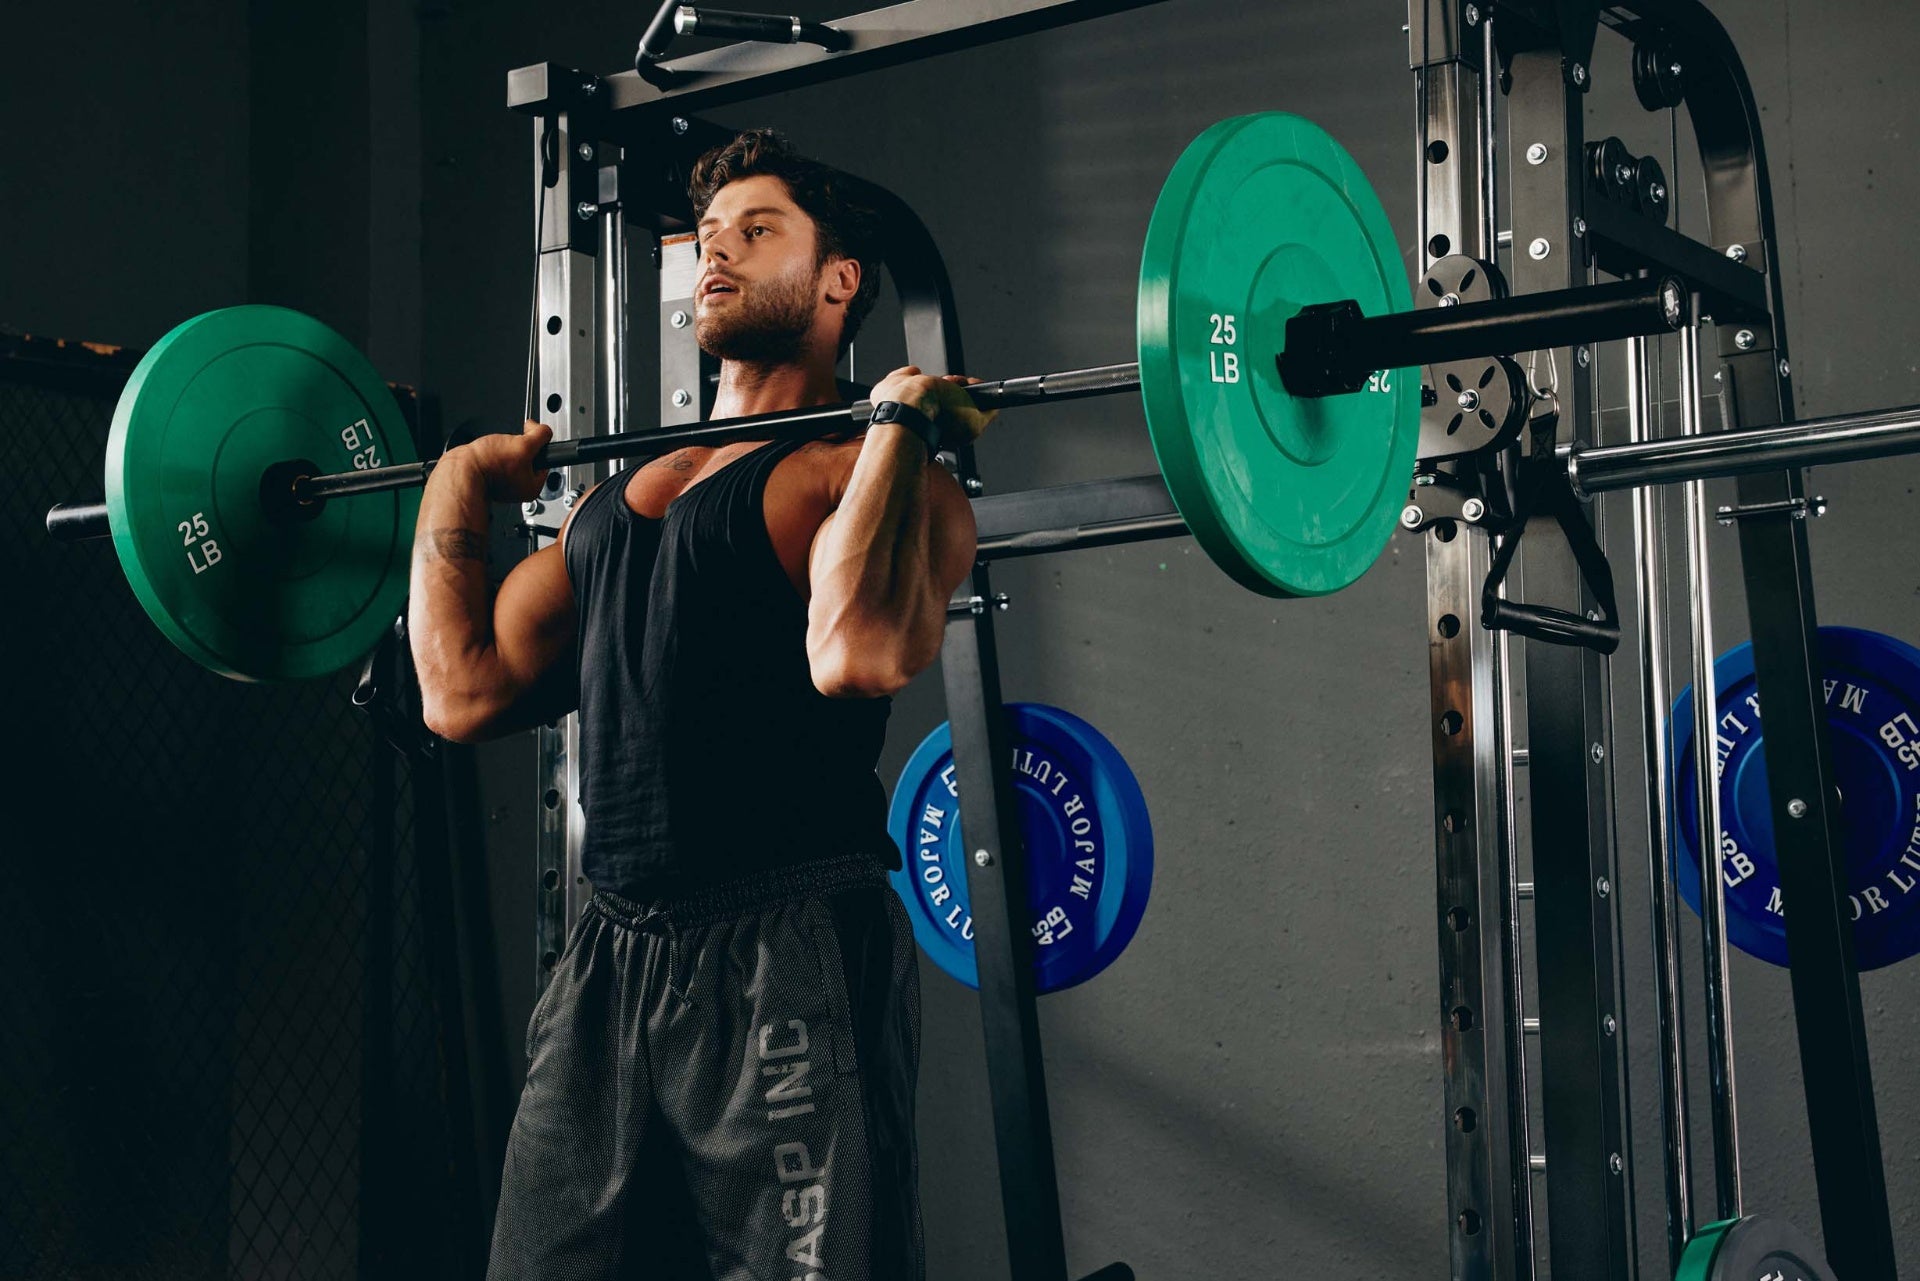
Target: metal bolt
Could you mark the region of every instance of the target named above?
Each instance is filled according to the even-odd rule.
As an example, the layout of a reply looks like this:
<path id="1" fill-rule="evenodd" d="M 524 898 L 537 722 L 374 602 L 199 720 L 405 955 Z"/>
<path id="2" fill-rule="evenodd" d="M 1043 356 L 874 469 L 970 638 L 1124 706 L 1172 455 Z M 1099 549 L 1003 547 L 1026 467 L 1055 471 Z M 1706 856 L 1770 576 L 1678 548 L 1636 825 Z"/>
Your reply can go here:
<path id="1" fill-rule="evenodd" d="M 1440 297 L 1437 303 L 1438 307 L 1449 307 L 1457 305 L 1460 300 L 1457 293 L 1449 292 Z"/>
<path id="2" fill-rule="evenodd" d="M 1683 67 L 1681 63 L 1677 62 L 1670 63 L 1668 70 L 1671 76 L 1677 79 L 1682 75 Z"/>
<path id="3" fill-rule="evenodd" d="M 1529 164 L 1536 165 L 1542 164 L 1546 160 L 1548 153 L 1548 148 L 1544 143 L 1534 142 L 1527 147 L 1525 157 Z"/>
<path id="4" fill-rule="evenodd" d="M 671 396 L 671 400 L 674 406 L 684 408 L 691 403 L 690 393 L 684 389 L 675 389 Z"/>
<path id="5" fill-rule="evenodd" d="M 1808 807 L 1804 799 L 1794 798 L 1789 801 L 1787 808 L 1790 816 L 1797 819 L 1805 816 L 1808 811 Z"/>
<path id="6" fill-rule="evenodd" d="M 521 507 L 523 517 L 531 518 L 540 514 L 544 511 L 544 504 L 539 499 L 524 501 Z"/>
<path id="7" fill-rule="evenodd" d="M 1573 82 L 1577 85 L 1584 85 L 1587 80 L 1587 70 L 1582 64 L 1574 63 L 1571 69 L 1571 75 Z"/>
<path id="8" fill-rule="evenodd" d="M 1622 1158 L 1619 1153 L 1612 1153 L 1609 1159 L 1609 1167 L 1612 1173 L 1617 1175 L 1622 1173 L 1624 1166 Z"/>
<path id="9" fill-rule="evenodd" d="M 1815 518 L 1822 517 L 1827 513 L 1828 504 L 1824 497 L 1816 495 L 1809 500 L 1810 505 L 1809 510 Z"/>
<path id="10" fill-rule="evenodd" d="M 1790 366 L 1787 360 L 1783 359 L 1779 363 L 1779 373 L 1782 378 L 1788 377 L 1791 371 Z"/>
<path id="11" fill-rule="evenodd" d="M 1458 408 L 1464 411 L 1472 411 L 1478 408 L 1479 400 L 1477 389 L 1469 388 L 1460 392 L 1456 401 Z"/>
<path id="12" fill-rule="evenodd" d="M 1529 251 L 1530 257 L 1536 260 L 1544 260 L 1550 254 L 1550 244 L 1546 238 L 1536 238 L 1529 244 Z"/>
<path id="13" fill-rule="evenodd" d="M 1604 898 L 1609 896 L 1612 888 L 1609 878 L 1602 876 L 1596 879 L 1595 886 L 1598 896 Z"/>
<path id="14" fill-rule="evenodd" d="M 1725 252 L 1725 256 L 1734 261 L 1739 262 L 1745 261 L 1747 257 L 1747 250 L 1743 244 L 1736 243 L 1729 246 Z"/>
<path id="15" fill-rule="evenodd" d="M 1413 479 L 1413 484 L 1417 487 L 1433 486 L 1436 482 L 1436 476 L 1430 472 L 1416 473 Z"/>
<path id="16" fill-rule="evenodd" d="M 1680 288 L 1675 282 L 1669 280 L 1662 290 L 1661 297 L 1663 316 L 1670 325 L 1677 326 L 1682 317 L 1684 301 Z"/>
<path id="17" fill-rule="evenodd" d="M 984 493 L 984 483 L 979 477 L 967 477 L 963 483 L 968 496 L 979 496 Z"/>
<path id="18" fill-rule="evenodd" d="M 596 214 L 599 206 L 590 202 L 582 201 L 576 204 L 576 216 L 583 221 L 591 220 Z"/>
<path id="19" fill-rule="evenodd" d="M 684 310 L 677 310 L 670 314 L 670 325 L 676 329 L 684 328 L 689 323 L 690 317 Z"/>
<path id="20" fill-rule="evenodd" d="M 1609 1014 L 1603 1017 L 1602 1024 L 1604 1034 L 1610 1037 L 1617 1033 L 1617 1021 L 1613 1015 Z"/>
<path id="21" fill-rule="evenodd" d="M 671 121 L 671 127 L 673 132 L 678 135 L 683 135 L 687 133 L 689 129 L 689 122 L 684 117 L 674 117 Z"/>
<path id="22" fill-rule="evenodd" d="M 1629 165 L 1623 163 L 1616 166 L 1614 173 L 1615 181 L 1622 186 L 1631 186 L 1633 179 L 1633 168 Z"/>
<path id="23" fill-rule="evenodd" d="M 580 159 L 584 161 L 592 161 L 594 153 L 592 146 L 587 143 L 580 143 L 577 148 L 577 153 Z"/>
<path id="24" fill-rule="evenodd" d="M 1753 331 L 1749 329 L 1740 329 L 1735 336 L 1735 345 L 1741 350 L 1750 350 L 1755 344 L 1756 339 Z"/>
<path id="25" fill-rule="evenodd" d="M 1470 3 L 1465 6 L 1464 15 L 1465 21 L 1468 26 L 1475 26 L 1479 23 L 1481 15 L 1477 6 Z"/>
<path id="26" fill-rule="evenodd" d="M 1664 185 L 1658 182 L 1649 183 L 1648 194 L 1652 202 L 1656 204 L 1663 203 L 1667 196 L 1667 190 Z"/>
<path id="27" fill-rule="evenodd" d="M 583 95 L 590 98 L 596 96 L 599 90 L 599 83 L 594 80 L 588 80 L 582 83 L 581 91 Z"/>
<path id="28" fill-rule="evenodd" d="M 1586 611 L 1586 616 L 1589 621 L 1599 622 L 1602 616 L 1598 609 L 1590 609 Z"/>
<path id="29" fill-rule="evenodd" d="M 1590 363 L 1591 356 L 1588 347 L 1583 345 L 1575 348 L 1575 358 L 1578 365 L 1583 368 L 1587 367 Z"/>
<path id="30" fill-rule="evenodd" d="M 992 861 L 990 853 L 985 849 L 977 849 L 974 854 L 974 860 L 977 866 L 984 867 L 990 866 Z"/>
<path id="31" fill-rule="evenodd" d="M 1486 512 L 1486 504 L 1478 498 L 1469 498 L 1462 503 L 1462 516 L 1468 523 L 1476 523 L 1482 519 Z"/>
<path id="32" fill-rule="evenodd" d="M 1579 237 L 1585 237 L 1588 231 L 1588 225 L 1583 217 L 1577 217 L 1573 220 L 1572 229 L 1575 235 Z"/>
<path id="33" fill-rule="evenodd" d="M 584 490 L 578 486 L 566 491 L 562 500 L 563 506 L 570 510 L 584 494 Z"/>
<path id="34" fill-rule="evenodd" d="M 1402 511 L 1401 524 L 1408 529 L 1418 529 L 1424 521 L 1424 513 L 1419 506 L 1410 504 Z"/>
<path id="35" fill-rule="evenodd" d="M 1605 754 L 1605 749 L 1603 744 L 1595 742 L 1591 747 L 1591 757 L 1595 763 L 1599 763 L 1604 760 Z"/>

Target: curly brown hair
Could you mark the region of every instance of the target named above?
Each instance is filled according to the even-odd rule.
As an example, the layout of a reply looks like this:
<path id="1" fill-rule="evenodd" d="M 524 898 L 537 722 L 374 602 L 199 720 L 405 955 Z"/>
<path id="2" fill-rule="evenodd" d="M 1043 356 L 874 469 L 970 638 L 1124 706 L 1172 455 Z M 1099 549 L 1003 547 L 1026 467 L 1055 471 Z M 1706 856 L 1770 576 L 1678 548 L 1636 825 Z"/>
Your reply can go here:
<path id="1" fill-rule="evenodd" d="M 703 154 L 693 168 L 688 188 L 696 222 L 703 217 L 719 190 L 732 181 L 761 175 L 779 178 L 794 201 L 812 220 L 816 228 L 816 266 L 836 256 L 857 261 L 861 268 L 861 283 L 847 306 L 838 349 L 844 354 L 876 301 L 885 254 L 885 222 L 875 187 L 855 176 L 799 154 L 782 134 L 770 129 L 752 129 Z"/>

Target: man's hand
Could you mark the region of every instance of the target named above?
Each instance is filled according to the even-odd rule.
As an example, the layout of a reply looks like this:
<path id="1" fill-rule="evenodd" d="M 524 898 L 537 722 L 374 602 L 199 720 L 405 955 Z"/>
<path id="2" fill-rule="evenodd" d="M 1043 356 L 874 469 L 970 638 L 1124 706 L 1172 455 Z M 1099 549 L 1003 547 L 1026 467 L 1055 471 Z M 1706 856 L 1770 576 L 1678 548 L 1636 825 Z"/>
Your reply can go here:
<path id="1" fill-rule="evenodd" d="M 521 503 L 538 497 L 546 484 L 547 469 L 535 466 L 534 459 L 552 438 L 552 428 L 529 419 L 518 436 L 499 433 L 483 435 L 468 443 L 446 451 L 437 467 L 452 463 L 470 468 L 484 480 L 489 501 Z"/>
<path id="2" fill-rule="evenodd" d="M 980 380 L 959 375 L 935 376 L 922 373 L 918 367 L 909 365 L 886 375 L 869 393 L 869 401 L 876 405 L 884 401 L 893 401 L 918 410 L 940 427 L 942 447 L 956 447 L 978 438 L 998 413 L 977 408 L 963 388 Z"/>

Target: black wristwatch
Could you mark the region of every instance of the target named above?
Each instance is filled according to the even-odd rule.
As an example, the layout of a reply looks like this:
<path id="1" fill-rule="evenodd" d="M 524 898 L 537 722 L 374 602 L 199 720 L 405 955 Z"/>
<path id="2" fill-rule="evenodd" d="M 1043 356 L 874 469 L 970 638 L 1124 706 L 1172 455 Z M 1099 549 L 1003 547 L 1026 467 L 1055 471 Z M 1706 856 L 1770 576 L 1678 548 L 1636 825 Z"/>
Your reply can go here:
<path id="1" fill-rule="evenodd" d="M 933 419 L 914 407 L 898 402 L 889 400 L 875 403 L 868 424 L 896 423 L 907 428 L 926 443 L 930 459 L 938 453 L 940 446 L 940 432 Z"/>

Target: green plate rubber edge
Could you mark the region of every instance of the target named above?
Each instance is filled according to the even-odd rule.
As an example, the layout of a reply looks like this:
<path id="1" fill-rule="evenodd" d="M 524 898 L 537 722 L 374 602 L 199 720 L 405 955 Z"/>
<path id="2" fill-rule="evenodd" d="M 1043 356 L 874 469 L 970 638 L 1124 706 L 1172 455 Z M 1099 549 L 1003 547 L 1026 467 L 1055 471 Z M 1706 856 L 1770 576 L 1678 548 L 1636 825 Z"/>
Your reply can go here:
<path id="1" fill-rule="evenodd" d="M 1726 1233 L 1741 1220 L 1735 1218 L 1716 1222 L 1701 1227 L 1684 1249 L 1673 1281 L 1713 1281 L 1712 1267 Z"/>
<path id="2" fill-rule="evenodd" d="M 1414 466 L 1419 431 L 1420 385 L 1416 370 L 1388 371 L 1388 388 L 1305 402 L 1286 396 L 1272 363 L 1284 344 L 1284 320 L 1301 306 L 1353 296 L 1367 315 L 1412 309 L 1411 292 L 1392 228 L 1378 197 L 1349 153 L 1316 124 L 1286 112 L 1231 117 L 1208 128 L 1181 154 L 1156 202 L 1141 256 L 1137 335 L 1143 399 L 1154 450 L 1176 505 L 1203 549 L 1235 580 L 1261 594 L 1278 597 L 1321 595 L 1351 584 L 1376 560 L 1396 528 Z M 1312 268 L 1327 296 L 1299 296 L 1270 316 L 1242 350 L 1242 375 L 1259 381 L 1268 406 L 1313 428 L 1361 421 L 1389 435 L 1383 459 L 1358 458 L 1360 473 L 1344 478 L 1365 509 L 1358 518 L 1328 532 L 1320 518 L 1342 514 L 1317 505 L 1316 484 L 1338 491 L 1341 478 L 1324 457 L 1301 462 L 1285 452 L 1302 441 L 1268 438 L 1268 460 L 1221 448 L 1219 433 L 1190 413 L 1176 351 L 1183 337 L 1195 350 L 1205 350 L 1207 337 L 1180 331 L 1209 321 L 1206 312 L 1175 319 L 1186 243 L 1240 186 L 1273 166 L 1287 166 L 1305 195 L 1323 189 L 1337 198 L 1352 226 L 1335 226 L 1342 239 L 1360 243 L 1360 253 L 1327 258 L 1288 209 L 1273 209 L 1269 232 L 1236 223 L 1230 234 L 1257 234 L 1272 247 L 1265 262 L 1228 262 L 1229 286 L 1255 293 L 1270 261 L 1284 271 L 1283 246 L 1293 261 Z M 1298 492 L 1249 493 L 1251 468 L 1277 465 L 1301 487 Z M 1238 413 L 1243 430 L 1266 429 L 1256 406 L 1253 419 Z M 1293 531 L 1276 533 L 1270 512 L 1293 522 Z M 1391 405 L 1371 407 L 1358 399 L 1384 396 Z"/>
<path id="3" fill-rule="evenodd" d="M 182 652 L 216 673 L 246 681 L 297 680 L 328 674 L 362 658 L 396 616 L 406 596 L 408 562 L 420 493 L 414 488 L 334 499 L 311 528 L 291 530 L 290 537 L 320 538 L 346 520 L 356 539 L 346 550 L 357 563 L 317 569 L 307 589 L 337 587 L 352 618 L 321 637 L 280 643 L 274 640 L 295 624 L 281 599 L 261 599 L 252 603 L 261 637 L 238 649 L 227 649 L 224 637 L 203 635 L 221 630 L 203 602 L 181 597 L 179 566 L 162 559 L 151 538 L 135 535 L 140 521 L 172 520 L 160 507 L 176 485 L 198 485 L 202 475 L 184 476 L 162 456 L 170 417 L 203 369 L 240 347 L 265 345 L 311 361 L 335 380 L 334 397 L 346 395 L 376 434 L 380 465 L 416 462 L 411 433 L 388 386 L 357 349 L 321 322 L 288 308 L 247 304 L 201 314 L 170 330 L 138 363 L 115 407 L 105 459 L 106 504 L 115 549 L 134 594 L 155 625 Z M 351 454 L 342 443 L 333 457 L 316 457 L 322 471 L 352 470 Z M 217 469 L 222 442 L 216 440 L 203 461 L 208 473 Z M 286 392 L 263 387 L 256 409 L 270 406 Z M 244 562 L 250 549 L 237 542 L 223 550 Z"/>

